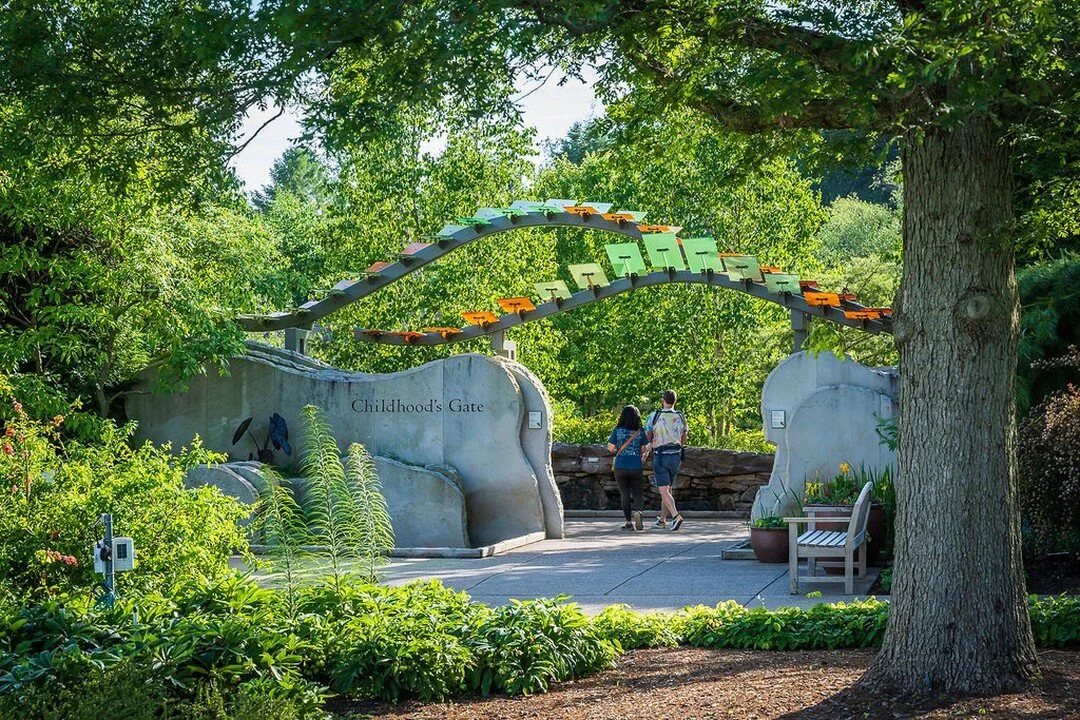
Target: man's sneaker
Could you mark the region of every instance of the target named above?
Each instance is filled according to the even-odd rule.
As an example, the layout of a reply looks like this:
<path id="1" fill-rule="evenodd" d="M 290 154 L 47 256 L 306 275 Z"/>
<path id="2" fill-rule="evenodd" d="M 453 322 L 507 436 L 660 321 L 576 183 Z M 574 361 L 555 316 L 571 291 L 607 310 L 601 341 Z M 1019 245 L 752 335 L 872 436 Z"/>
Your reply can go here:
<path id="1" fill-rule="evenodd" d="M 675 531 L 680 530 L 680 528 L 683 523 L 683 518 L 680 513 L 673 519 L 670 530 Z"/>
<path id="2" fill-rule="evenodd" d="M 667 523 L 663 520 L 658 517 L 654 523 L 654 527 L 658 528 L 663 529 L 667 527 Z"/>
<path id="3" fill-rule="evenodd" d="M 627 522 L 622 526 L 622 530 L 634 530 L 634 526 L 631 522 Z"/>
<path id="4" fill-rule="evenodd" d="M 635 530 L 639 531 L 643 530 L 643 524 L 642 515 L 640 511 L 634 511 L 632 515 L 633 522 L 633 526 Z"/>

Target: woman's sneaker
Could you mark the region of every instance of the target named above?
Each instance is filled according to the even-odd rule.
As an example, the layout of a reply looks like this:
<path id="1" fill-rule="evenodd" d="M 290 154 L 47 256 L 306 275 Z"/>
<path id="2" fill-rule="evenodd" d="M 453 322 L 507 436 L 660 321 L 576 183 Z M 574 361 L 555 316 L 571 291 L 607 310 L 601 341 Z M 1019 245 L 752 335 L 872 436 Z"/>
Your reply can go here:
<path id="1" fill-rule="evenodd" d="M 670 529 L 673 531 L 678 531 L 683 523 L 683 518 L 680 513 L 673 519 L 672 524 Z"/>
<path id="2" fill-rule="evenodd" d="M 627 522 L 622 526 L 622 530 L 634 530 L 634 526 L 632 522 Z"/>
<path id="3" fill-rule="evenodd" d="M 665 529 L 667 527 L 667 523 L 663 520 L 658 517 L 654 523 L 654 527 L 661 529 Z"/>
<path id="4" fill-rule="evenodd" d="M 632 515 L 633 526 L 635 530 L 639 531 L 643 530 L 643 524 L 642 515 L 640 511 L 634 511 Z"/>

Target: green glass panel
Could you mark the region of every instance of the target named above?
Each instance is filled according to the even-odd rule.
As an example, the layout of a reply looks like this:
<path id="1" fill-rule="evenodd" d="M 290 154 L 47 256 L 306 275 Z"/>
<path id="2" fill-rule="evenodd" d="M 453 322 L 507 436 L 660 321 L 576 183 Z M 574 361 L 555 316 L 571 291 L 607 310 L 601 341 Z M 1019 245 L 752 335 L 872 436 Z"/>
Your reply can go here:
<path id="1" fill-rule="evenodd" d="M 682 247 L 691 271 L 702 272 L 709 270 L 719 273 L 723 273 L 723 265 L 720 260 L 715 240 L 710 236 L 695 238 L 683 238 Z"/>
<path id="2" fill-rule="evenodd" d="M 650 261 L 653 268 L 682 270 L 686 268 L 675 234 L 671 232 L 661 233 L 643 234 Z"/>
<path id="3" fill-rule="evenodd" d="M 636 243 L 614 243 L 605 245 L 605 250 L 613 268 L 614 275 L 621 277 L 631 274 L 643 275 L 646 271 L 646 266 L 639 248 Z"/>
<path id="4" fill-rule="evenodd" d="M 565 300 L 571 298 L 571 293 L 565 282 L 560 280 L 545 282 L 535 283 L 534 286 L 542 302 L 549 302 L 556 298 Z"/>
<path id="5" fill-rule="evenodd" d="M 586 263 L 584 264 L 569 265 L 568 269 L 579 288 L 583 290 L 593 287 L 603 287 L 609 284 L 605 274 L 600 265 L 596 263 Z"/>

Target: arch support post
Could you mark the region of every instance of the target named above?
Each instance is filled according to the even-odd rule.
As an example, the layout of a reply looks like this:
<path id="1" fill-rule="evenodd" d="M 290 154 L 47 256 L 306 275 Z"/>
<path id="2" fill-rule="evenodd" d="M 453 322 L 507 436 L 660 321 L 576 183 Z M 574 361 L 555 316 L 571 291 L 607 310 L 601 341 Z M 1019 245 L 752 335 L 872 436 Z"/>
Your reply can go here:
<path id="1" fill-rule="evenodd" d="M 791 323 L 794 337 L 793 348 L 793 353 L 797 353 L 804 349 L 811 327 L 812 321 L 812 317 L 801 311 L 797 310 L 791 310 Z"/>
<path id="2" fill-rule="evenodd" d="M 505 338 L 505 331 L 497 331 L 489 335 L 492 349 L 497 355 L 513 360 L 516 360 L 516 343 Z"/>
<path id="3" fill-rule="evenodd" d="M 307 356 L 307 347 L 310 330 L 302 328 L 287 328 L 285 331 L 285 338 L 284 343 L 285 349 L 300 353 Z"/>

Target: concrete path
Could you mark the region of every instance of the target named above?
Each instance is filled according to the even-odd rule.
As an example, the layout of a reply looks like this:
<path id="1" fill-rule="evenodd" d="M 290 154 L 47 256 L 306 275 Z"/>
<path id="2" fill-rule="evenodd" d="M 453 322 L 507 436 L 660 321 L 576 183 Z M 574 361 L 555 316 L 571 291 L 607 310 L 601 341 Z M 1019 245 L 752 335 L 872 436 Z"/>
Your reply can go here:
<path id="1" fill-rule="evenodd" d="M 821 602 L 835 602 L 853 599 L 842 594 L 842 582 L 801 582 L 801 593 L 822 592 L 822 597 L 790 596 L 787 564 L 766 564 L 751 560 L 721 560 L 720 552 L 747 538 L 746 521 L 688 518 L 679 532 L 651 528 L 652 518 L 646 518 L 644 533 L 621 530 L 621 518 L 592 519 L 567 519 L 564 540 L 544 540 L 493 557 L 474 559 L 392 559 L 383 571 L 385 584 L 400 585 L 414 580 L 437 578 L 446 585 L 466 592 L 475 600 L 491 605 L 506 604 L 510 598 L 527 599 L 567 594 L 587 612 L 595 613 L 612 604 L 624 603 L 639 611 L 652 610 L 674 611 L 688 605 L 712 605 L 731 598 L 748 607 L 808 606 Z M 865 579 L 855 578 L 855 597 L 864 597 L 879 571 L 872 567 Z"/>

